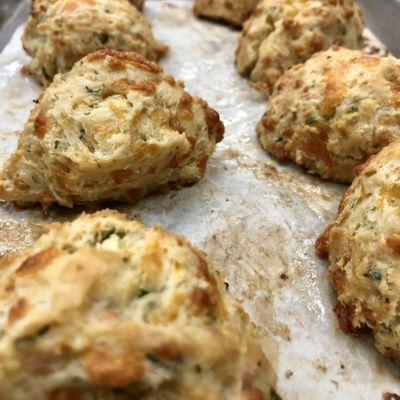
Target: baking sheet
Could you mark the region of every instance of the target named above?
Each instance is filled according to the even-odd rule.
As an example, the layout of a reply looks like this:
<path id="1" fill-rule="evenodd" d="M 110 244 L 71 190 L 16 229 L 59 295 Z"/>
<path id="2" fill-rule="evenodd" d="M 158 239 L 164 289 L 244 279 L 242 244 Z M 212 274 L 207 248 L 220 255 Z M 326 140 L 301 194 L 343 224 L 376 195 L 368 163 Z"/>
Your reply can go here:
<path id="1" fill-rule="evenodd" d="M 265 100 L 236 74 L 233 64 L 233 55 L 239 33 L 219 25 L 197 20 L 192 15 L 190 1 L 163 2 L 147 1 L 145 13 L 153 25 L 156 37 L 171 47 L 170 53 L 161 63 L 165 71 L 184 81 L 189 91 L 206 99 L 221 115 L 226 127 L 225 138 L 210 161 L 205 178 L 193 187 L 165 195 L 151 196 L 132 206 L 117 205 L 118 209 L 149 225 L 161 223 L 169 230 L 185 236 L 195 245 L 204 250 L 228 283 L 231 294 L 240 300 L 261 331 L 264 348 L 278 374 L 278 391 L 285 400 L 341 399 L 352 400 L 380 400 L 384 392 L 399 392 L 399 370 L 376 353 L 367 341 L 354 339 L 340 332 L 332 310 L 335 300 L 327 278 L 327 264 L 316 257 L 313 243 L 334 215 L 345 187 L 324 182 L 315 177 L 308 176 L 300 169 L 290 165 L 280 166 L 261 150 L 254 133 L 255 125 L 266 109 Z M 20 74 L 20 67 L 28 61 L 20 43 L 21 27 L 0 57 L 0 166 L 16 146 L 17 137 L 40 90 L 33 80 Z M 83 210 L 53 210 L 46 221 L 39 208 L 19 210 L 6 203 L 0 207 L 0 253 L 16 250 L 30 244 L 40 233 L 42 225 L 49 221 L 71 219 Z"/>

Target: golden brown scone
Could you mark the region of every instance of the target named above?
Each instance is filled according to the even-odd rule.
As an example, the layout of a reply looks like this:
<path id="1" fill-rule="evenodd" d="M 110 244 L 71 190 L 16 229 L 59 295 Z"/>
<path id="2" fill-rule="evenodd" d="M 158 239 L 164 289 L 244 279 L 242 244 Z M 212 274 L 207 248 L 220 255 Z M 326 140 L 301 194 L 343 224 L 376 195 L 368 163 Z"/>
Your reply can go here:
<path id="1" fill-rule="evenodd" d="M 320 175 L 322 178 L 334 181 L 351 183 L 354 177 L 354 168 L 376 153 L 383 147 L 400 137 L 400 61 L 392 57 L 381 57 L 367 55 L 360 51 L 334 47 L 329 50 L 315 55 L 303 65 L 295 66 L 280 79 L 270 99 L 268 110 L 257 126 L 257 130 L 262 146 L 281 161 L 290 159 L 303 166 L 311 173 Z"/>
<path id="2" fill-rule="evenodd" d="M 235 27 L 241 27 L 245 20 L 249 17 L 259 0 L 195 0 L 194 12 L 197 16 L 226 23 Z"/>
<path id="3" fill-rule="evenodd" d="M 161 227 L 148 228 L 117 213 L 106 210 L 92 215 L 84 215 L 70 223 L 50 225 L 47 232 L 34 245 L 19 253 L 3 257 L 0 261 L 0 398 L 10 400 L 270 400 L 274 375 L 254 335 L 254 329 L 240 305 L 227 294 L 224 285 L 203 254 L 183 239 L 165 231 Z"/>
<path id="4" fill-rule="evenodd" d="M 24 68 L 25 72 L 32 74 L 42 85 L 48 85 L 56 74 L 69 71 L 76 61 L 90 53 L 103 48 L 117 49 L 123 51 L 136 51 L 150 60 L 157 60 L 167 51 L 167 47 L 156 42 L 153 36 L 151 26 L 142 14 L 126 0 L 33 0 L 31 16 L 25 28 L 22 40 L 25 49 L 33 58 L 30 64 Z"/>
<path id="5" fill-rule="evenodd" d="M 262 0 L 258 5 L 252 15 L 245 23 L 236 52 L 236 65 L 240 74 L 247 76 L 254 82 L 253 86 L 267 96 L 272 90 L 274 85 L 284 72 L 296 64 L 304 62 L 317 52 L 328 49 L 333 45 L 339 45 L 347 48 L 358 49 L 362 47 L 363 43 L 362 35 L 364 27 L 363 19 L 360 11 L 354 0 Z"/>
<path id="6" fill-rule="evenodd" d="M 376 348 L 385 356 L 400 360 L 400 333 L 399 329 L 400 313 L 400 217 L 399 209 L 400 203 L 400 142 L 396 141 L 385 148 L 360 168 L 360 173 L 344 196 L 338 213 L 334 222 L 321 237 L 317 243 L 317 248 L 320 254 L 329 254 L 331 280 L 338 294 L 338 302 L 335 310 L 338 316 L 341 328 L 346 332 L 355 334 L 369 331 L 374 335 Z"/>
<path id="7" fill-rule="evenodd" d="M 210 108 L 205 101 L 184 91 L 184 84 L 164 74 L 160 67 L 135 53 L 124 53 L 111 50 L 101 50 L 86 57 L 77 63 L 69 73 L 56 76 L 53 83 L 43 92 L 21 134 L 16 152 L 10 157 L 0 177 L 0 198 L 23 206 L 39 202 L 45 207 L 54 202 L 64 206 L 102 201 L 113 201 L 134 202 L 146 194 L 157 191 L 163 192 L 191 185 L 201 179 L 205 171 L 207 161 L 224 134 L 224 127 L 217 112 Z"/>

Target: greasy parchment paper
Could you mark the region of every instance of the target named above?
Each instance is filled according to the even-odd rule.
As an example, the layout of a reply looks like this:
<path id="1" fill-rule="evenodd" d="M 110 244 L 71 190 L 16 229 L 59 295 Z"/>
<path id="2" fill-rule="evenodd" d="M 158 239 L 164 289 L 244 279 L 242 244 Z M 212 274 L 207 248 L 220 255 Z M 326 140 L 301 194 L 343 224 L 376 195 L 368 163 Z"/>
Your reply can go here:
<path id="1" fill-rule="evenodd" d="M 291 165 L 280 166 L 261 150 L 254 133 L 255 125 L 266 109 L 266 102 L 235 71 L 233 62 L 238 33 L 220 25 L 197 20 L 192 15 L 190 1 L 147 1 L 145 13 L 152 23 L 157 38 L 171 47 L 170 53 L 161 63 L 165 71 L 184 81 L 189 91 L 206 99 L 220 114 L 226 126 L 225 138 L 210 161 L 205 178 L 194 187 L 163 195 L 151 196 L 132 206 L 115 206 L 120 210 L 149 225 L 160 223 L 167 229 L 187 237 L 193 244 L 207 252 L 210 259 L 228 283 L 231 294 L 240 300 L 260 330 L 265 351 L 278 374 L 278 391 L 285 400 L 341 399 L 352 400 L 381 400 L 383 392 L 400 392 L 400 375 L 394 365 L 380 357 L 367 341 L 349 337 L 339 331 L 336 318 L 332 311 L 335 299 L 327 278 L 327 264 L 315 256 L 314 241 L 333 217 L 345 187 L 324 182 Z M 0 57 L 0 166 L 16 146 L 17 137 L 40 90 L 33 80 L 20 74 L 20 67 L 28 61 L 20 42 L 21 27 Z M 18 211 L 12 205 L 4 204 L 0 206 L 0 253 L 17 250 L 31 243 L 40 233 L 42 226 L 49 221 L 71 219 L 84 209 L 69 211 L 54 209 L 47 221 L 38 207 Z"/>

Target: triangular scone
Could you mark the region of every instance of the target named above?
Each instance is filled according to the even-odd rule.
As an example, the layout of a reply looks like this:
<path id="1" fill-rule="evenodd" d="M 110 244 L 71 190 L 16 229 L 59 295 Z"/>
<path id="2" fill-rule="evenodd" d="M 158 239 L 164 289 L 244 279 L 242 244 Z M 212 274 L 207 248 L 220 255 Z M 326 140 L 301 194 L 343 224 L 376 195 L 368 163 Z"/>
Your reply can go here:
<path id="1" fill-rule="evenodd" d="M 205 101 L 184 91 L 184 84 L 164 74 L 160 67 L 135 53 L 125 53 L 109 50 L 102 50 L 86 57 L 77 63 L 69 73 L 56 76 L 54 81 L 42 94 L 21 134 L 17 150 L 7 162 L 0 179 L 0 198 L 22 205 L 37 203 L 47 206 L 53 202 L 70 207 L 74 205 L 113 200 L 127 202 L 134 202 L 148 193 L 175 189 L 193 184 L 203 176 L 208 159 L 223 136 L 224 128 L 217 112 L 210 108 Z"/>

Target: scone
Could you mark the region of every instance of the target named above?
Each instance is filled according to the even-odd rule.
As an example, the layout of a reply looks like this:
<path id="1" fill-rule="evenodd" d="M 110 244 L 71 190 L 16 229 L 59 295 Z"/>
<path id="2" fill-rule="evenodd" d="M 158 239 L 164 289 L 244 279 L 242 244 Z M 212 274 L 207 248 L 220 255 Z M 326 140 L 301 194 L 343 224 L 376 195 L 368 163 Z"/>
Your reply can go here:
<path id="1" fill-rule="evenodd" d="M 254 329 L 240 305 L 227 294 L 224 285 L 203 254 L 183 239 L 165 231 L 159 227 L 147 228 L 138 222 L 130 221 L 117 212 L 104 211 L 91 215 L 84 215 L 70 223 L 53 223 L 33 246 L 19 253 L 3 257 L 0 262 L 0 398 L 10 400 L 257 400 L 272 399 L 274 375 L 254 335 Z"/>
<path id="2" fill-rule="evenodd" d="M 290 159 L 303 166 L 311 173 L 320 175 L 322 178 L 338 182 L 351 183 L 354 177 L 354 168 L 365 161 L 382 148 L 400 137 L 400 61 L 392 57 L 381 57 L 367 55 L 360 51 L 334 47 L 329 50 L 315 55 L 303 65 L 295 66 L 280 79 L 270 99 L 268 110 L 257 126 L 257 132 L 263 147 L 281 161 Z"/>
<path id="3" fill-rule="evenodd" d="M 267 96 L 271 92 L 274 85 L 284 72 L 296 64 L 304 62 L 317 52 L 328 49 L 333 45 L 339 45 L 347 48 L 358 49 L 362 47 L 363 43 L 362 35 L 364 27 L 363 19 L 360 11 L 354 0 L 261 0 L 251 17 L 245 23 L 236 52 L 236 65 L 239 73 L 250 78 L 256 88 Z"/>
<path id="4" fill-rule="evenodd" d="M 226 23 L 235 27 L 241 27 L 245 20 L 249 17 L 259 0 L 195 0 L 194 12 L 197 16 Z"/>
<path id="5" fill-rule="evenodd" d="M 127 0 L 33 0 L 31 16 L 26 26 L 22 39 L 24 48 L 33 58 L 30 64 L 24 68 L 25 72 L 32 74 L 42 85 L 48 85 L 56 74 L 69 71 L 75 62 L 90 53 L 103 48 L 116 49 L 122 51 L 136 51 L 150 60 L 157 60 L 167 51 L 167 47 L 162 45 L 155 41 L 150 25 L 142 14 Z"/>
<path id="6" fill-rule="evenodd" d="M 360 173 L 344 196 L 334 223 L 327 230 L 317 243 L 319 254 L 329 254 L 331 280 L 337 292 L 338 302 L 335 310 L 338 316 L 341 328 L 347 333 L 369 332 L 374 335 L 376 347 L 381 354 L 400 361 L 400 332 L 399 328 L 400 314 L 400 184 L 400 142 L 398 141 L 387 146 L 377 155 L 373 157 L 360 169 Z"/>
<path id="7" fill-rule="evenodd" d="M 217 112 L 210 108 L 205 101 L 186 92 L 183 84 L 164 74 L 160 67 L 135 53 L 126 53 L 109 50 L 102 50 L 89 55 L 77 63 L 69 73 L 56 76 L 53 83 L 42 93 L 20 137 L 16 152 L 11 156 L 0 176 L 0 198 L 24 206 L 40 202 L 46 208 L 53 202 L 69 207 L 75 205 L 115 200 L 131 203 L 151 192 L 161 192 L 192 185 L 203 176 L 208 159 L 223 136 L 224 128 Z"/>

